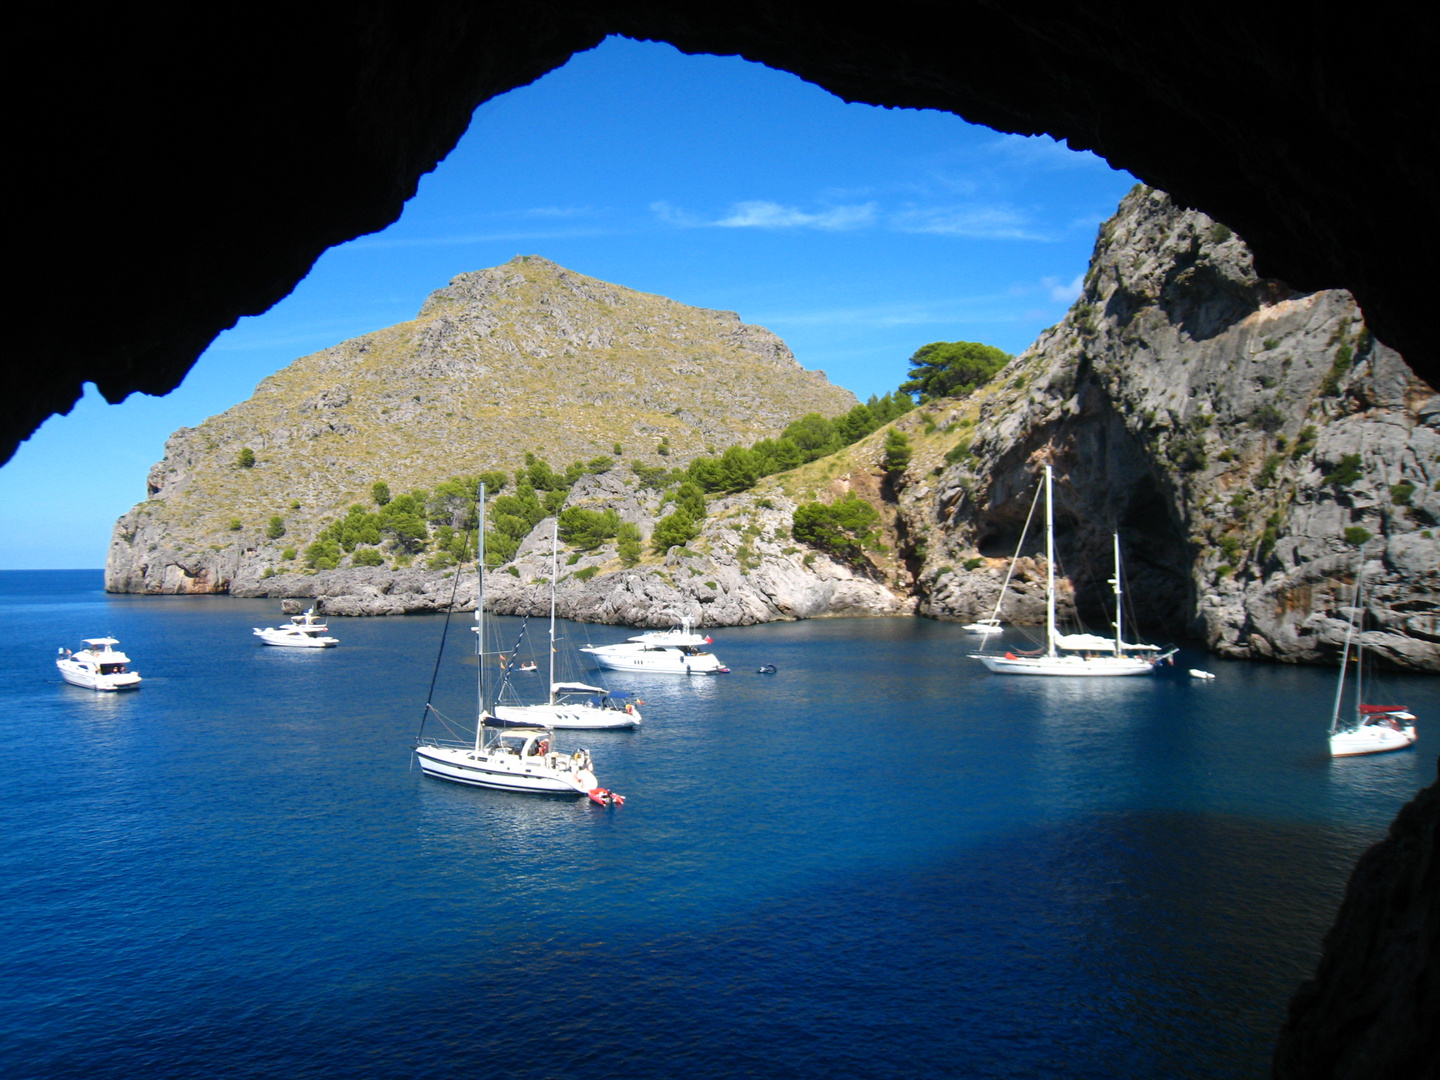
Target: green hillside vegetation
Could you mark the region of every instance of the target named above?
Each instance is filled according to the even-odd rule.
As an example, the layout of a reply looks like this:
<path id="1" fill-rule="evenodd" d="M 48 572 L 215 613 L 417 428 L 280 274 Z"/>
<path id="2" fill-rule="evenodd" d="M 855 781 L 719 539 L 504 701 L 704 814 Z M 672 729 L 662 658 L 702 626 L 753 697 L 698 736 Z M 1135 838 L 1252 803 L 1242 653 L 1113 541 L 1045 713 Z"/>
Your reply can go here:
<path id="1" fill-rule="evenodd" d="M 628 464 L 637 484 L 663 493 L 661 507 L 674 507 L 657 521 L 648 546 L 656 557 L 696 540 L 707 515 L 706 496 L 746 492 L 767 478 L 786 474 L 782 489 L 793 496 L 797 487 L 809 487 L 809 500 L 796 509 L 794 538 L 851 563 L 863 562 L 864 554 L 888 551 L 881 538 L 886 524 L 870 503 L 852 493 L 828 502 L 815 497 L 842 467 L 849 472 L 875 456 L 868 438 L 884 428 L 882 462 L 888 473 L 902 473 L 913 458 L 953 461 L 953 430 L 973 426 L 973 416 L 939 428 L 930 412 L 922 409 L 906 433 L 891 425 L 917 410 L 912 394 L 900 389 L 857 405 L 834 420 L 812 412 L 787 425 L 779 436 L 693 458 L 686 467 L 664 468 L 637 459 Z M 530 450 L 511 487 L 503 471 L 453 477 L 435 487 L 393 496 L 387 480 L 373 483 L 371 505 L 353 504 L 345 516 L 328 524 L 304 551 L 304 564 L 312 569 L 334 569 L 348 554 L 353 565 L 383 565 L 408 566 L 423 553 L 426 567 L 436 569 L 475 559 L 474 497 L 482 478 L 490 494 L 485 541 L 487 566 L 498 567 L 512 561 L 522 540 L 545 518 L 557 516 L 560 541 L 579 552 L 594 552 L 614 540 L 623 566 L 641 563 L 644 539 L 635 525 L 621 522 L 616 511 L 564 506 L 571 488 L 584 475 L 608 472 L 617 466 L 609 455 L 572 463 L 561 472 Z M 858 460 L 842 452 L 867 441 Z M 934 365 L 933 350 L 924 362 Z M 919 366 L 912 358 L 912 378 Z"/>
<path id="2" fill-rule="evenodd" d="M 249 400 L 172 436 L 142 516 L 150 534 L 181 555 L 219 546 L 261 547 L 272 517 L 283 516 L 288 535 L 300 548 L 357 502 L 374 514 L 372 487 L 382 481 L 397 493 L 431 489 L 445 478 L 486 468 L 518 469 L 524 447 L 552 461 L 634 458 L 652 466 L 684 464 L 713 446 L 747 445 L 807 413 L 836 417 L 855 405 L 854 395 L 801 368 L 780 338 L 729 313 L 705 310 L 573 273 L 539 257 L 519 257 L 501 266 L 460 276 L 430 296 L 416 318 L 305 356 L 263 381 Z"/>
<path id="3" fill-rule="evenodd" d="M 965 395 L 987 382 L 1007 364 L 1012 357 L 998 348 L 980 343 L 960 341 L 956 342 L 935 342 L 923 346 L 911 356 L 910 378 L 899 387 L 904 392 L 917 395 L 922 405 L 938 399 Z"/>

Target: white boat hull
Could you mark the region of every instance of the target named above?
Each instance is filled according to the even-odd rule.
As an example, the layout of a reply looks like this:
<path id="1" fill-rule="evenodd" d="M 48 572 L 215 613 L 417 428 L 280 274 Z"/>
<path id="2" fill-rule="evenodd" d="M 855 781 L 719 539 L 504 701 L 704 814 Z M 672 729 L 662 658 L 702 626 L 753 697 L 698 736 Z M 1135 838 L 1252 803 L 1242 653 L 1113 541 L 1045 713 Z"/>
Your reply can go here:
<path id="1" fill-rule="evenodd" d="M 57 668 L 65 681 L 78 687 L 99 691 L 115 691 L 138 688 L 141 682 L 140 674 L 133 672 L 102 674 L 91 671 L 73 661 L 57 660 Z"/>
<path id="2" fill-rule="evenodd" d="M 999 634 L 1003 632 L 1003 628 L 997 625 L 981 623 L 963 624 L 962 629 L 973 635 L 984 635 Z"/>
<path id="3" fill-rule="evenodd" d="M 525 760 L 515 755 L 465 747 L 423 745 L 416 748 L 415 752 L 425 775 L 473 786 L 518 792 L 572 796 L 585 796 L 599 785 L 595 775 L 587 768 L 571 768 L 572 759 L 566 755 L 554 753 Z"/>
<path id="4" fill-rule="evenodd" d="M 1114 677 L 1147 675 L 1153 673 L 1155 666 L 1151 660 L 1125 657 L 1071 657 L 1067 656 L 1013 657 L 976 654 L 971 658 L 979 659 L 992 672 L 1000 674 L 1073 677 Z"/>
<path id="5" fill-rule="evenodd" d="M 579 650 L 591 656 L 597 666 L 608 670 L 650 672 L 683 675 L 707 675 L 722 674 L 728 671 L 714 654 L 687 655 L 678 651 L 639 648 L 633 650 L 621 645 L 596 647 Z"/>
<path id="6" fill-rule="evenodd" d="M 1414 725 L 1407 725 L 1398 730 L 1384 724 L 1370 724 L 1354 730 L 1337 732 L 1329 737 L 1330 752 L 1332 757 L 1357 756 L 1405 749 L 1415 744 L 1418 738 Z"/>
<path id="7" fill-rule="evenodd" d="M 254 634 L 261 638 L 264 644 L 275 646 L 306 648 L 327 648 L 336 646 L 340 643 L 336 638 L 325 636 L 315 636 L 282 628 L 254 628 Z"/>
<path id="8" fill-rule="evenodd" d="M 638 710 L 629 711 L 601 708 L 583 704 L 539 704 L 524 706 L 498 705 L 493 710 L 495 717 L 506 721 L 556 729 L 575 730 L 617 730 L 638 728 L 643 721 Z"/>

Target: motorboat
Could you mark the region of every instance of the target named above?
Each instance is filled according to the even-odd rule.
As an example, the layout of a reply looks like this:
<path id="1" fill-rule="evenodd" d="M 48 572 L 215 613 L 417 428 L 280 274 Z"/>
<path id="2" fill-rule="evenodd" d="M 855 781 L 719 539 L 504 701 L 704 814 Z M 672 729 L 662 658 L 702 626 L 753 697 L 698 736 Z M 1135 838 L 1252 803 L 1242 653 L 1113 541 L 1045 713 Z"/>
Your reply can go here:
<path id="1" fill-rule="evenodd" d="M 1087 633 L 1062 633 L 1057 629 L 1054 535 L 1053 469 L 1047 462 L 1044 467 L 1043 491 L 1046 505 L 1046 636 L 1044 648 L 1029 652 L 1011 649 L 1001 654 L 971 654 L 994 673 L 1016 675 L 1100 677 L 1137 676 L 1151 674 L 1161 662 L 1169 660 L 1176 650 L 1162 654 L 1157 645 L 1124 642 L 1122 634 L 1123 618 L 1119 536 L 1114 536 L 1114 577 L 1109 579 L 1116 601 L 1113 638 Z"/>
<path id="2" fill-rule="evenodd" d="M 612 693 L 605 688 L 584 683 L 556 681 L 555 662 L 557 653 L 556 624 L 556 581 L 558 577 L 558 530 L 552 538 L 552 573 L 550 577 L 549 664 L 550 691 L 547 702 L 530 704 L 515 699 L 515 688 L 509 678 L 513 670 L 523 673 L 536 672 L 537 666 L 533 661 L 514 666 L 514 658 L 520 646 L 512 650 L 492 711 L 496 717 L 512 723 L 523 723 L 558 729 L 605 730 L 638 728 L 643 720 L 637 708 L 638 699 L 628 692 Z"/>
<path id="3" fill-rule="evenodd" d="M 963 624 L 962 628 L 971 634 L 978 635 L 987 635 L 1003 633 L 1003 628 L 1000 619 L 992 617 L 977 620 L 970 623 Z"/>
<path id="4" fill-rule="evenodd" d="M 716 656 L 701 647 L 713 643 L 711 638 L 694 632 L 689 619 L 685 619 L 677 626 L 668 630 L 648 632 L 628 638 L 625 642 L 610 645 L 582 647 L 580 651 L 589 655 L 599 667 L 611 670 L 653 672 L 686 675 L 728 674 L 729 670 Z"/>
<path id="5" fill-rule="evenodd" d="M 1341 662 L 1328 740 L 1331 757 L 1349 757 L 1406 749 L 1417 742 L 1416 716 L 1402 706 L 1364 704 L 1364 663 L 1362 563 L 1356 582 L 1355 591 Z M 1355 699 L 1353 716 L 1345 720 L 1341 717 L 1353 639 L 1355 646 Z M 1357 626 L 1363 627 L 1357 634 Z"/>
<path id="6" fill-rule="evenodd" d="M 278 646 L 308 648 L 325 648 L 337 646 L 340 642 L 336 638 L 328 636 L 328 627 L 324 619 L 315 616 L 313 607 L 302 614 L 291 617 L 289 624 L 278 627 L 254 628 L 253 633 L 262 639 L 264 644 Z"/>
<path id="7" fill-rule="evenodd" d="M 138 688 L 142 680 L 138 673 L 129 670 L 130 658 L 113 647 L 120 643 L 112 637 L 82 640 L 85 648 L 74 652 L 64 648 L 59 649 L 56 661 L 57 668 L 66 682 L 79 687 L 100 691 L 114 691 Z"/>
<path id="8" fill-rule="evenodd" d="M 482 482 L 478 490 L 477 521 L 479 586 L 475 613 L 477 652 L 477 711 L 473 739 L 425 737 L 424 726 L 432 717 L 452 733 L 456 727 L 433 706 L 433 679 L 414 753 L 424 775 L 466 785 L 533 794 L 586 797 L 604 806 L 618 806 L 624 799 L 599 785 L 588 749 L 561 750 L 556 744 L 553 729 L 544 725 L 512 722 L 488 712 L 486 706 L 486 660 L 484 646 L 484 510 L 485 486 Z M 440 649 L 443 656 L 445 636 L 441 637 Z M 446 633 L 451 615 L 447 610 Z"/>

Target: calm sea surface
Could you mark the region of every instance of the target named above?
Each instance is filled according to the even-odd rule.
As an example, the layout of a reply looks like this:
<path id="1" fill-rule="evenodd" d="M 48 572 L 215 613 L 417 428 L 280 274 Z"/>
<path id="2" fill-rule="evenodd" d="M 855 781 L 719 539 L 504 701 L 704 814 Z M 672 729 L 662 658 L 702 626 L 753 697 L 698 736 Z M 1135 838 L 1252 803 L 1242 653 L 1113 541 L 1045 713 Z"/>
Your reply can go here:
<path id="1" fill-rule="evenodd" d="M 266 649 L 249 631 L 281 619 L 274 601 L 104 596 L 98 571 L 0 572 L 0 1001 L 0 1074 L 19 1077 L 1095 1077 L 1261 1077 L 1271 1049 L 1291 989 L 1311 972 L 1352 863 L 1437 769 L 1440 681 L 1395 677 L 1389 692 L 1422 716 L 1419 751 L 1332 763 L 1325 748 L 1333 674 L 1180 655 L 1173 677 L 1090 681 L 993 676 L 963 657 L 970 642 L 956 627 L 922 620 L 829 620 L 712 632 L 732 675 L 711 680 L 611 674 L 610 686 L 641 692 L 646 724 L 638 733 L 561 733 L 561 746 L 589 745 L 602 782 L 629 797 L 623 809 L 469 789 L 422 777 L 409 758 L 444 618 L 332 619 L 338 650 Z M 146 681 L 130 695 L 101 695 L 62 684 L 52 662 L 57 646 L 108 633 L 118 637 Z M 464 619 L 455 621 L 436 700 L 453 717 L 473 711 L 474 661 Z M 568 643 L 621 641 L 625 629 L 561 624 Z M 1207 685 L 1177 675 L 1195 664 L 1219 674 Z"/>

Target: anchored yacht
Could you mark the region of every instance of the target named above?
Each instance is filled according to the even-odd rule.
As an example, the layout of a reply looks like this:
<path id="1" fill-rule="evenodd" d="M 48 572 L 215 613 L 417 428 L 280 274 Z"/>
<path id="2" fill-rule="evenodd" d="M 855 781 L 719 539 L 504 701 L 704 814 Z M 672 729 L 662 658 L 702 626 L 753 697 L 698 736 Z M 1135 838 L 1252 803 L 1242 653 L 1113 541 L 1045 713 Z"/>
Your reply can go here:
<path id="1" fill-rule="evenodd" d="M 98 691 L 112 691 L 137 688 L 141 682 L 141 675 L 128 669 L 130 661 L 127 655 L 113 648 L 120 642 L 112 637 L 94 639 L 84 639 L 85 648 L 75 652 L 61 648 L 56 660 L 57 668 L 65 681 L 77 686 Z"/>
<path id="2" fill-rule="evenodd" d="M 609 645 L 583 647 L 580 651 L 591 656 L 600 667 L 612 670 L 655 672 L 687 675 L 728 673 L 729 669 L 713 654 L 701 647 L 712 643 L 712 638 L 693 632 L 689 618 L 677 627 L 663 631 L 652 631 L 629 638 L 626 642 Z"/>
<path id="3" fill-rule="evenodd" d="M 309 648 L 325 648 L 338 646 L 338 639 L 328 636 L 328 626 L 322 618 L 316 617 L 313 606 L 303 614 L 292 616 L 289 624 L 279 627 L 254 628 L 252 632 L 268 645 Z"/>

